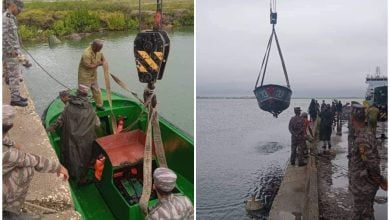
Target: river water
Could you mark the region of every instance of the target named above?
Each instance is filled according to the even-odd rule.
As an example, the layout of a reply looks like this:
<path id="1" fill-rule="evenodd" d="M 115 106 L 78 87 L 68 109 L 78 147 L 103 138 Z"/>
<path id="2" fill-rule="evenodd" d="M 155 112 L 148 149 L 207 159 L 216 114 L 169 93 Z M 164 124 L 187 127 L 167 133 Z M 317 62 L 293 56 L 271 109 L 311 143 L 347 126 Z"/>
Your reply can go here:
<path id="1" fill-rule="evenodd" d="M 143 91 L 145 84 L 139 82 L 136 70 L 133 52 L 133 42 L 137 33 L 119 32 L 114 33 L 102 33 L 94 34 L 85 38 L 80 41 L 65 41 L 52 49 L 49 48 L 48 43 L 30 44 L 26 45 L 27 49 L 43 67 L 58 80 L 68 87 L 73 88 L 77 88 L 77 79 L 78 67 L 81 55 L 84 49 L 89 46 L 92 40 L 96 38 L 101 38 L 105 39 L 103 50 L 104 55 L 108 61 L 110 72 L 117 76 L 142 98 Z M 170 52 L 165 70 L 163 79 L 157 82 L 156 88 L 160 114 L 193 137 L 194 100 L 194 42 L 193 29 L 169 33 L 171 43 Z M 38 113 L 42 114 L 44 110 L 53 99 L 58 96 L 58 92 L 66 89 L 47 76 L 34 62 L 32 67 L 24 72 L 24 76 L 31 95 L 33 99 Z M 132 96 L 122 89 L 111 79 L 111 84 L 112 90 L 119 93 L 128 96 Z M 105 87 L 102 67 L 98 69 L 98 80 L 101 88 Z"/>
<path id="2" fill-rule="evenodd" d="M 267 186 L 272 182 L 280 183 L 280 179 L 283 175 L 290 155 L 290 134 L 288 130 L 288 123 L 293 114 L 293 107 L 298 106 L 305 112 L 310 104 L 310 99 L 292 99 L 290 107 L 276 118 L 269 113 L 260 110 L 255 99 L 197 99 L 197 137 L 197 191 L 197 219 L 262 219 L 268 213 L 258 216 L 249 215 L 245 210 L 244 201 L 252 195 L 256 195 L 258 199 L 263 199 Z M 341 99 L 343 104 L 352 100 Z M 330 103 L 329 99 L 325 99 L 326 103 Z"/>

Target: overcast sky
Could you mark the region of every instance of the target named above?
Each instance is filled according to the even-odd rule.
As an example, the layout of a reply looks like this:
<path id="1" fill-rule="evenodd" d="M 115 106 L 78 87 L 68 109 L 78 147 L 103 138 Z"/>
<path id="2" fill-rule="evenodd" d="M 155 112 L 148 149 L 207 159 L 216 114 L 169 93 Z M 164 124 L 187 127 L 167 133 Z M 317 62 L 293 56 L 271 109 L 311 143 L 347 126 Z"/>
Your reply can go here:
<path id="1" fill-rule="evenodd" d="M 387 74 L 387 0 L 328 0 L 324 1 L 316 0 L 277 0 L 278 23 L 276 30 L 285 61 L 294 97 L 313 97 L 358 96 L 363 97 L 366 89 L 365 78 L 368 73 L 374 73 L 376 66 L 380 66 L 382 74 Z M 196 0 L 196 40 L 197 96 L 240 96 L 251 95 L 256 81 L 272 28 L 269 22 L 269 0 Z M 281 64 L 274 40 L 264 83 L 273 83 L 286 85 Z"/>

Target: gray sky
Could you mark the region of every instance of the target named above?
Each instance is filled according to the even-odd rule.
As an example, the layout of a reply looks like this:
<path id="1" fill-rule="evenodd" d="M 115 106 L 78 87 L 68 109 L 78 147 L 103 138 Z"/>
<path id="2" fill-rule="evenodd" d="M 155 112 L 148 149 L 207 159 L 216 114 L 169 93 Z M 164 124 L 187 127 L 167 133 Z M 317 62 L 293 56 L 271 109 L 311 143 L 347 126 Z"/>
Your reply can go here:
<path id="1" fill-rule="evenodd" d="M 363 96 L 367 86 L 365 82 L 366 74 L 375 72 L 375 67 L 380 66 L 382 74 L 387 74 L 387 0 L 328 0 L 324 1 L 316 0 L 302 0 L 298 1 L 277 0 L 278 23 L 275 28 L 281 47 L 289 76 L 291 86 L 294 97 L 345 96 Z M 251 95 L 258 75 L 272 27 L 269 21 L 269 0 L 196 0 L 196 42 L 197 96 L 240 96 Z M 275 42 L 273 41 L 269 62 L 265 78 L 265 84 L 270 83 L 286 85 Z"/>

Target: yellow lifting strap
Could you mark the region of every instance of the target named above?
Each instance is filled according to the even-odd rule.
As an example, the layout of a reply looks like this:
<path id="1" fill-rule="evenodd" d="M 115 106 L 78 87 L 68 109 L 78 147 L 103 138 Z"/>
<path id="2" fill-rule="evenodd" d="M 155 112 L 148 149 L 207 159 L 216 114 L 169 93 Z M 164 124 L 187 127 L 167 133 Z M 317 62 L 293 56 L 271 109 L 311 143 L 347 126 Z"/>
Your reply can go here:
<path id="1" fill-rule="evenodd" d="M 159 166 L 162 167 L 167 167 L 167 165 L 164 148 L 162 141 L 160 128 L 159 125 L 158 115 L 156 107 L 152 107 L 151 100 L 155 94 L 151 94 L 145 102 L 145 104 L 149 110 L 149 114 L 148 116 L 149 120 L 148 124 L 146 137 L 144 154 L 143 175 L 143 189 L 139 204 L 145 216 L 148 214 L 148 204 L 150 197 L 152 186 L 152 140 L 154 141 L 155 149 L 156 154 Z"/>
<path id="2" fill-rule="evenodd" d="M 110 80 L 110 75 L 108 67 L 108 63 L 104 63 L 103 66 L 105 83 L 106 89 L 106 93 L 107 99 L 109 103 L 110 108 L 112 125 L 113 129 L 112 129 L 114 134 L 118 133 L 117 132 L 117 123 L 116 118 L 113 112 L 112 107 L 111 89 Z"/>

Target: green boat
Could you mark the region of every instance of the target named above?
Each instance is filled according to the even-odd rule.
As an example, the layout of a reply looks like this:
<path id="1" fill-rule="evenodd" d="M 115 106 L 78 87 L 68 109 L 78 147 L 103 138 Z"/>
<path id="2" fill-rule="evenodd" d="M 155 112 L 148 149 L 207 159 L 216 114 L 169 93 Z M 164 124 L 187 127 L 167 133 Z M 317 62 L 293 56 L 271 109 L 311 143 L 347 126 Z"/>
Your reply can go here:
<path id="1" fill-rule="evenodd" d="M 147 116 L 145 107 L 138 102 L 127 97 L 112 92 L 112 111 L 116 118 L 124 118 L 124 128 L 131 126 L 130 131 L 113 134 L 113 127 L 111 119 L 111 112 L 108 106 L 106 91 L 102 89 L 102 93 L 106 111 L 98 111 L 97 114 L 101 121 L 101 125 L 97 132 L 98 137 L 94 144 L 103 151 L 106 159 L 101 181 L 92 183 L 88 185 L 79 187 L 74 181 L 69 181 L 72 200 L 75 208 L 85 220 L 106 220 L 117 219 L 121 220 L 134 219 L 144 219 L 143 213 L 139 206 L 138 201 L 142 193 L 143 171 L 143 152 L 147 126 Z M 177 185 L 173 192 L 185 195 L 194 203 L 194 150 L 192 138 L 184 132 L 160 116 L 159 120 L 162 139 L 164 146 L 168 167 L 176 172 L 177 176 Z M 58 97 L 49 105 L 43 118 L 44 126 L 46 127 L 55 122 L 63 110 L 64 105 Z M 60 145 L 60 128 L 55 132 L 48 134 L 51 143 L 59 159 Z M 158 200 L 154 191 L 152 191 L 148 206 L 156 204 Z M 152 164 L 153 170 L 158 166 L 158 162 L 154 158 Z M 93 101 L 91 105 L 96 105 Z M 91 176 L 93 172 L 91 169 Z"/>

